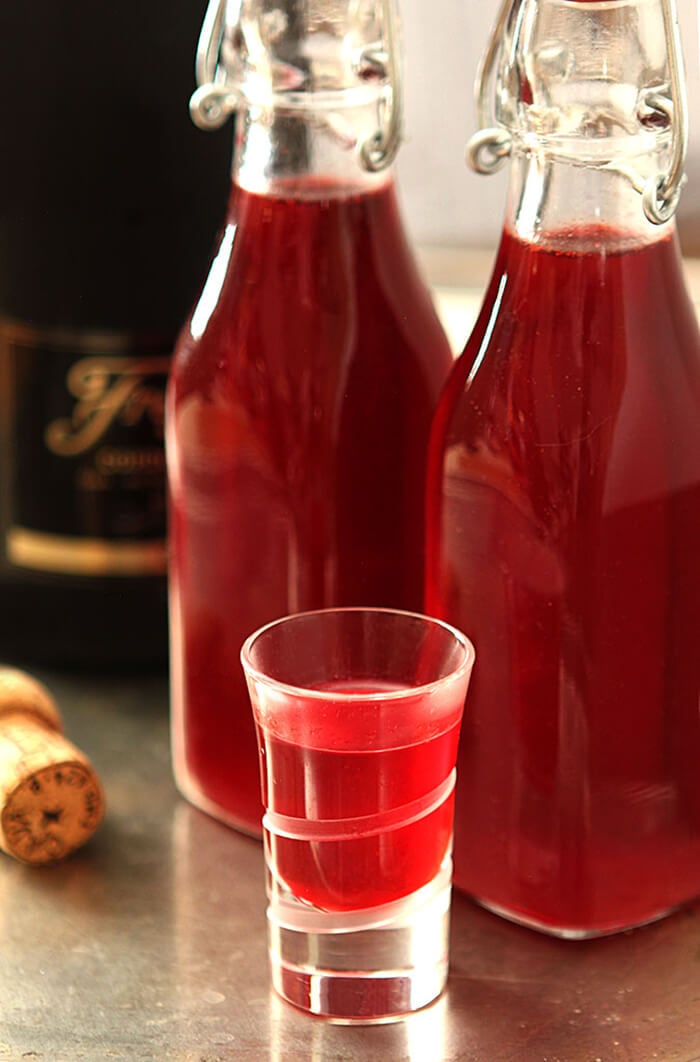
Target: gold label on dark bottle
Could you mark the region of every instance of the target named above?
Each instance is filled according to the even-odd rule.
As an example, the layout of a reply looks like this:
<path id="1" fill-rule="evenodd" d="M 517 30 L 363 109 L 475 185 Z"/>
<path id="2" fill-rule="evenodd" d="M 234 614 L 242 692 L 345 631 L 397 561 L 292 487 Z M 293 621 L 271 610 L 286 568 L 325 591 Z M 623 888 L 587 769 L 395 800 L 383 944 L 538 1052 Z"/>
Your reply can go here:
<path id="1" fill-rule="evenodd" d="M 127 336 L 74 334 L 3 325 L 1 336 L 7 419 L 3 441 L 9 499 L 4 524 L 7 562 L 16 567 L 67 574 L 121 576 L 163 573 L 166 567 L 165 520 L 164 394 L 170 354 Z"/>

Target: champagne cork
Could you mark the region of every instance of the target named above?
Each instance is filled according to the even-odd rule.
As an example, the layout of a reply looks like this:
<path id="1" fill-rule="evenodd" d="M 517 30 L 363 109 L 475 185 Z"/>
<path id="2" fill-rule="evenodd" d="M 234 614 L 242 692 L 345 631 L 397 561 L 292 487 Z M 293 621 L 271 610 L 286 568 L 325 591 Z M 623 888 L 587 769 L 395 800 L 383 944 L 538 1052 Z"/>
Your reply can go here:
<path id="1" fill-rule="evenodd" d="M 46 864 L 62 859 L 87 841 L 102 820 L 104 801 L 101 784 L 87 757 L 64 737 L 61 717 L 51 694 L 41 683 L 19 670 L 0 667 L 0 848 L 17 859 L 30 864 Z"/>

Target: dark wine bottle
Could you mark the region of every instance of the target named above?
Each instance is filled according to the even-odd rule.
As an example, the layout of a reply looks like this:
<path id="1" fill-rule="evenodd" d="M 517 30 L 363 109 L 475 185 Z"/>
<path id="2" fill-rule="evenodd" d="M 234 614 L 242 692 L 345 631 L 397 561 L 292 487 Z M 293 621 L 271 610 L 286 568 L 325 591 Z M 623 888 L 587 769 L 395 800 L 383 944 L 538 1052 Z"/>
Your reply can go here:
<path id="1" fill-rule="evenodd" d="M 194 56 L 204 5 L 183 0 L 149 0 L 149 4 L 109 4 L 101 0 L 39 0 L 30 6 L 3 3 L 0 10 L 0 97 L 3 101 L 4 164 L 0 167 L 0 657 L 9 660 L 99 667 L 163 663 L 167 650 L 163 392 L 175 337 L 196 295 L 226 204 L 230 132 L 205 137 L 192 126 L 186 106 L 194 85 Z"/>

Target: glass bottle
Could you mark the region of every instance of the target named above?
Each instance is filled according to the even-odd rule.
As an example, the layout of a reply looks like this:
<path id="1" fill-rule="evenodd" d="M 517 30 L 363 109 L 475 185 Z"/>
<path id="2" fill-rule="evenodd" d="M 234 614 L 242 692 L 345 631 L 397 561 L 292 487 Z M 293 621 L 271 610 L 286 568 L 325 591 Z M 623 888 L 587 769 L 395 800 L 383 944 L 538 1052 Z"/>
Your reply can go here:
<path id="1" fill-rule="evenodd" d="M 488 75 L 496 65 L 495 126 L 477 135 L 470 150 L 477 169 L 492 170 L 510 154 L 510 191 L 503 235 L 479 319 L 441 399 L 431 439 L 428 478 L 427 610 L 462 627 L 476 644 L 478 659 L 463 730 L 456 801 L 455 876 L 458 887 L 511 919 L 569 938 L 608 933 L 656 919 L 700 893 L 700 549 L 700 336 L 683 275 L 673 217 L 682 174 L 686 132 L 680 41 L 670 0 L 524 0 L 505 4 L 484 67 L 480 109 L 489 109 Z"/>
<path id="2" fill-rule="evenodd" d="M 115 4 L 100 0 L 37 0 L 32 5 L 0 3 L 0 95 L 3 100 L 3 163 L 0 173 L 0 660 L 88 668 L 165 667 L 167 658 L 166 489 L 163 418 L 167 372 L 177 335 L 197 290 L 221 218 L 217 203 L 226 193 L 226 135 L 204 138 L 191 124 L 182 100 L 193 87 L 192 54 L 200 19 L 190 0 L 151 0 L 146 4 Z"/>
<path id="3" fill-rule="evenodd" d="M 245 0 L 227 3 L 212 0 L 200 44 L 200 88 L 191 105 L 197 121 L 216 124 L 236 108 L 236 135 L 232 186 L 225 227 L 202 294 L 179 339 L 168 391 L 166 440 L 171 498 L 171 637 L 174 769 L 179 788 L 192 802 L 230 824 L 257 835 L 261 820 L 257 746 L 239 658 L 241 642 L 257 626 L 289 612 L 336 605 L 421 606 L 423 586 L 425 463 L 430 422 L 453 357 L 403 233 L 390 166 L 399 139 L 400 105 L 393 4 L 385 0 Z"/>

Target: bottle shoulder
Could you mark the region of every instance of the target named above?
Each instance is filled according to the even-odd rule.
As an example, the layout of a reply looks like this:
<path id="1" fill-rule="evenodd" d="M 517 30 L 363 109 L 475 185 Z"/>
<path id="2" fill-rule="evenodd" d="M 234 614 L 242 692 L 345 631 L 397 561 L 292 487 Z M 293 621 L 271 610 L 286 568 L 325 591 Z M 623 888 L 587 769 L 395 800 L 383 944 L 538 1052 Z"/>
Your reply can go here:
<path id="1" fill-rule="evenodd" d="M 254 361 L 285 372 L 317 367 L 323 373 L 337 363 L 373 357 L 378 363 L 399 365 L 401 357 L 436 366 L 442 384 L 453 357 L 428 289 L 420 275 L 398 211 L 393 186 L 389 185 L 380 193 L 307 199 L 254 195 L 236 187 L 232 193 L 228 220 L 199 299 L 181 335 L 176 352 L 176 374 L 196 364 L 221 367 Z"/>
<path id="2" fill-rule="evenodd" d="M 648 245 L 610 251 L 604 246 L 525 247 L 506 233 L 477 324 L 449 380 L 438 411 L 436 432 L 444 449 L 464 443 L 477 450 L 496 447 L 516 460 L 528 460 L 539 452 L 543 460 L 553 460 L 561 446 L 578 446 L 601 431 L 613 447 L 624 447 L 625 438 L 644 438 L 645 431 L 664 447 L 673 446 L 672 438 L 680 426 L 700 445 L 700 333 L 694 309 L 684 282 L 676 241 L 664 238 Z M 516 443 L 524 449 L 519 459 L 512 446 Z"/>
<path id="3" fill-rule="evenodd" d="M 654 241 L 640 242 L 606 226 L 586 226 L 574 232 L 554 233 L 536 242 L 524 241 L 505 229 L 478 319 L 457 362 L 456 374 L 466 382 L 506 359 L 516 372 L 546 351 L 554 360 L 601 351 L 591 368 L 605 358 L 641 356 L 673 347 L 688 353 L 690 361 L 700 348 L 700 333 L 694 308 L 685 281 L 677 240 L 674 231 Z"/>

